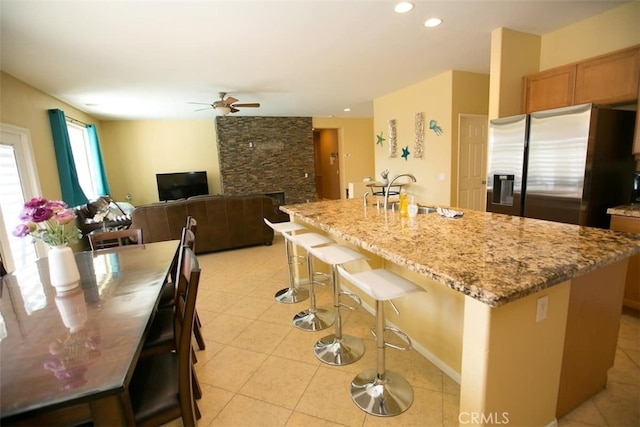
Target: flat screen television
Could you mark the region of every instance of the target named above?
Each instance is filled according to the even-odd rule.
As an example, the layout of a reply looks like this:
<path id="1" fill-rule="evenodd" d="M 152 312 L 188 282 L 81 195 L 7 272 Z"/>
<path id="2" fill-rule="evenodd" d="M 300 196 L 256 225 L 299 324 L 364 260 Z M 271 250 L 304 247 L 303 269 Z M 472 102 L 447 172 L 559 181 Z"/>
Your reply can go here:
<path id="1" fill-rule="evenodd" d="M 181 199 L 193 196 L 209 194 L 208 189 L 208 184 L 206 171 L 198 171 L 194 172 L 190 172 L 168 173 L 156 174 L 159 201 L 164 201 Z"/>

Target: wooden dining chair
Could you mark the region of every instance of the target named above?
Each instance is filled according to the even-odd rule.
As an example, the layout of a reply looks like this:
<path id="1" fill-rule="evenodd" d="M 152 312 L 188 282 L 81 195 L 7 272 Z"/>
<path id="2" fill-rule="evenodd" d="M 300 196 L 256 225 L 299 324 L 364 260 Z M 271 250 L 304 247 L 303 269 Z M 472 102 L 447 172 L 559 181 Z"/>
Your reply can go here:
<path id="1" fill-rule="evenodd" d="M 184 427 L 195 426 L 196 421 L 201 415 L 194 397 L 193 382 L 192 337 L 195 315 L 195 307 L 200 275 L 200 270 L 196 256 L 190 248 L 182 245 L 182 265 L 176 277 L 184 292 L 177 297 L 174 313 L 175 343 L 176 351 L 159 353 L 149 357 L 140 357 L 135 369 L 124 402 L 129 423 L 140 426 L 161 425 L 181 416 Z"/>
<path id="2" fill-rule="evenodd" d="M 173 306 L 175 297 L 176 289 L 175 272 L 178 265 L 178 250 L 171 265 L 168 280 L 163 286 L 160 297 L 159 308 L 167 308 Z M 183 229 L 181 240 L 181 245 L 187 245 L 195 252 L 195 234 L 197 226 L 196 220 L 191 216 L 187 216 L 186 225 Z M 194 336 L 200 350 L 203 350 L 207 347 L 201 330 L 202 326 L 196 309 L 194 332 Z M 190 233 L 185 234 L 185 229 L 189 231 Z M 165 319 L 165 329 L 168 322 Z M 165 335 L 164 340 L 169 339 Z"/>
<path id="3" fill-rule="evenodd" d="M 129 228 L 124 230 L 104 231 L 94 231 L 88 234 L 89 240 L 92 251 L 107 249 L 128 245 L 143 244 L 142 235 L 142 230 L 138 228 Z"/>

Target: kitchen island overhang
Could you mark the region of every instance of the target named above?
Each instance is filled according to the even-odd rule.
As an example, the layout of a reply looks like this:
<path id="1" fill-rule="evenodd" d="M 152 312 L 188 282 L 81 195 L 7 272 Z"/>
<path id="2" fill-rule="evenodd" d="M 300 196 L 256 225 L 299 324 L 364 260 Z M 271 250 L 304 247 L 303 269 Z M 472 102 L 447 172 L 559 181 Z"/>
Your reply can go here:
<path id="1" fill-rule="evenodd" d="M 617 337 L 616 319 L 620 317 L 623 280 L 618 279 L 628 257 L 640 251 L 640 237 L 604 230 L 505 215 L 465 210 L 462 218 L 451 219 L 432 213 L 409 218 L 352 199 L 281 206 L 282 210 L 298 221 L 362 250 L 377 262 L 428 288 L 425 296 L 408 303 L 402 314 L 410 320 L 396 318 L 403 329 L 416 330 L 418 345 L 450 367 L 451 376 L 461 383 L 460 411 L 488 413 L 510 411 L 512 422 L 519 420 L 535 425 L 545 425 L 564 413 L 561 382 L 567 382 L 563 359 L 565 343 L 575 341 L 565 333 L 577 334 L 569 326 L 571 317 L 580 315 L 571 304 L 581 293 L 586 301 L 604 299 L 608 301 L 608 312 L 597 315 L 615 319 L 603 333 L 607 335 L 606 343 Z M 546 297 L 546 317 L 540 321 L 536 320 L 541 297 Z M 441 306 L 449 307 L 449 312 L 430 317 L 425 312 L 438 310 Z M 605 359 L 613 362 L 612 350 L 607 347 Z M 605 270 L 605 280 L 598 279 Z M 524 371 L 535 372 L 533 378 Z M 427 308 L 419 309 L 416 304 L 422 304 Z"/>

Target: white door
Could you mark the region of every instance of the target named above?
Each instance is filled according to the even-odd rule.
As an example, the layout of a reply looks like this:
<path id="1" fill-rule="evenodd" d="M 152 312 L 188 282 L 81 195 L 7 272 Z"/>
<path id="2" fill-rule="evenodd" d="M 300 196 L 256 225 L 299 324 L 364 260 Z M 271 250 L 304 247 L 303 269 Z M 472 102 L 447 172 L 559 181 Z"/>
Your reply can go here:
<path id="1" fill-rule="evenodd" d="M 40 195 L 39 183 L 37 175 L 29 131 L 26 129 L 0 123 L 0 180 L 1 184 L 0 189 L 0 252 L 5 266 L 9 272 L 44 255 L 46 249 L 40 244 L 33 244 L 30 237 L 20 238 L 13 236 L 12 231 L 19 222 L 19 214 L 23 207 L 25 201 Z"/>
<path id="2" fill-rule="evenodd" d="M 458 177 L 458 207 L 482 211 L 486 211 L 486 177 L 488 117 L 479 115 L 461 115 L 459 122 L 459 154 Z"/>

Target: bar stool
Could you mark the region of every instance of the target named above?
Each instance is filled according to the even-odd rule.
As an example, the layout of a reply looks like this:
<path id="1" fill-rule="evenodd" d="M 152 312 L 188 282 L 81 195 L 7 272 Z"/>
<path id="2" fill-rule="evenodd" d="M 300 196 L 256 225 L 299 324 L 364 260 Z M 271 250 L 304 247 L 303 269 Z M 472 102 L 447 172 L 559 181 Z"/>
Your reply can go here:
<path id="1" fill-rule="evenodd" d="M 376 300 L 376 328 L 372 332 L 376 339 L 377 363 L 377 368 L 363 371 L 354 378 L 351 383 L 351 395 L 354 402 L 359 408 L 370 414 L 383 417 L 398 415 L 408 409 L 413 401 L 413 391 L 410 384 L 400 375 L 394 372 L 385 370 L 385 347 L 387 346 L 401 350 L 411 350 L 411 340 L 405 333 L 397 329 L 385 326 L 384 309 L 384 302 L 389 300 L 395 312 L 400 314 L 390 300 L 424 290 L 413 283 L 385 269 L 376 269 L 350 274 L 342 266 L 338 267 L 339 275 Z M 391 330 L 408 344 L 404 347 L 385 342 L 384 335 L 385 330 Z"/>
<path id="2" fill-rule="evenodd" d="M 299 288 L 295 286 L 295 281 L 292 264 L 299 264 L 293 260 L 299 257 L 292 257 L 290 254 L 290 241 L 285 238 L 285 252 L 287 263 L 289 282 L 289 287 L 279 290 L 275 295 L 275 299 L 277 302 L 289 304 L 295 303 L 306 300 L 309 296 L 309 293 L 307 289 Z M 307 230 L 305 227 L 297 223 L 289 221 L 285 222 L 273 223 L 266 218 L 264 218 L 264 222 L 276 232 L 280 233 L 285 237 L 301 230 Z"/>
<path id="3" fill-rule="evenodd" d="M 348 262 L 365 259 L 364 255 L 345 246 L 336 244 L 327 246 L 309 248 L 309 253 L 313 256 L 331 267 L 331 280 L 333 291 L 333 303 L 335 318 L 335 333 L 322 338 L 314 345 L 314 353 L 321 362 L 332 365 L 343 366 L 354 362 L 361 358 L 364 353 L 364 345 L 361 340 L 355 337 L 342 334 L 342 321 L 340 307 L 355 309 L 340 302 L 340 294 L 345 294 L 355 299 L 360 305 L 360 299 L 356 295 L 341 291 L 337 270 L 338 266 Z"/>
<path id="4" fill-rule="evenodd" d="M 306 233 L 298 235 L 286 234 L 282 235 L 294 245 L 302 247 L 306 251 L 307 271 L 309 283 L 309 288 L 310 304 L 309 309 L 300 312 L 295 315 L 293 319 L 293 325 L 301 330 L 312 331 L 317 331 L 325 329 L 329 327 L 334 323 L 335 315 L 331 310 L 316 307 L 315 284 L 321 282 L 316 280 L 316 275 L 321 274 L 327 276 L 323 273 L 318 273 L 314 272 L 313 263 L 313 257 L 309 252 L 311 248 L 331 244 L 335 244 L 335 241 L 324 235 L 317 233 Z"/>

